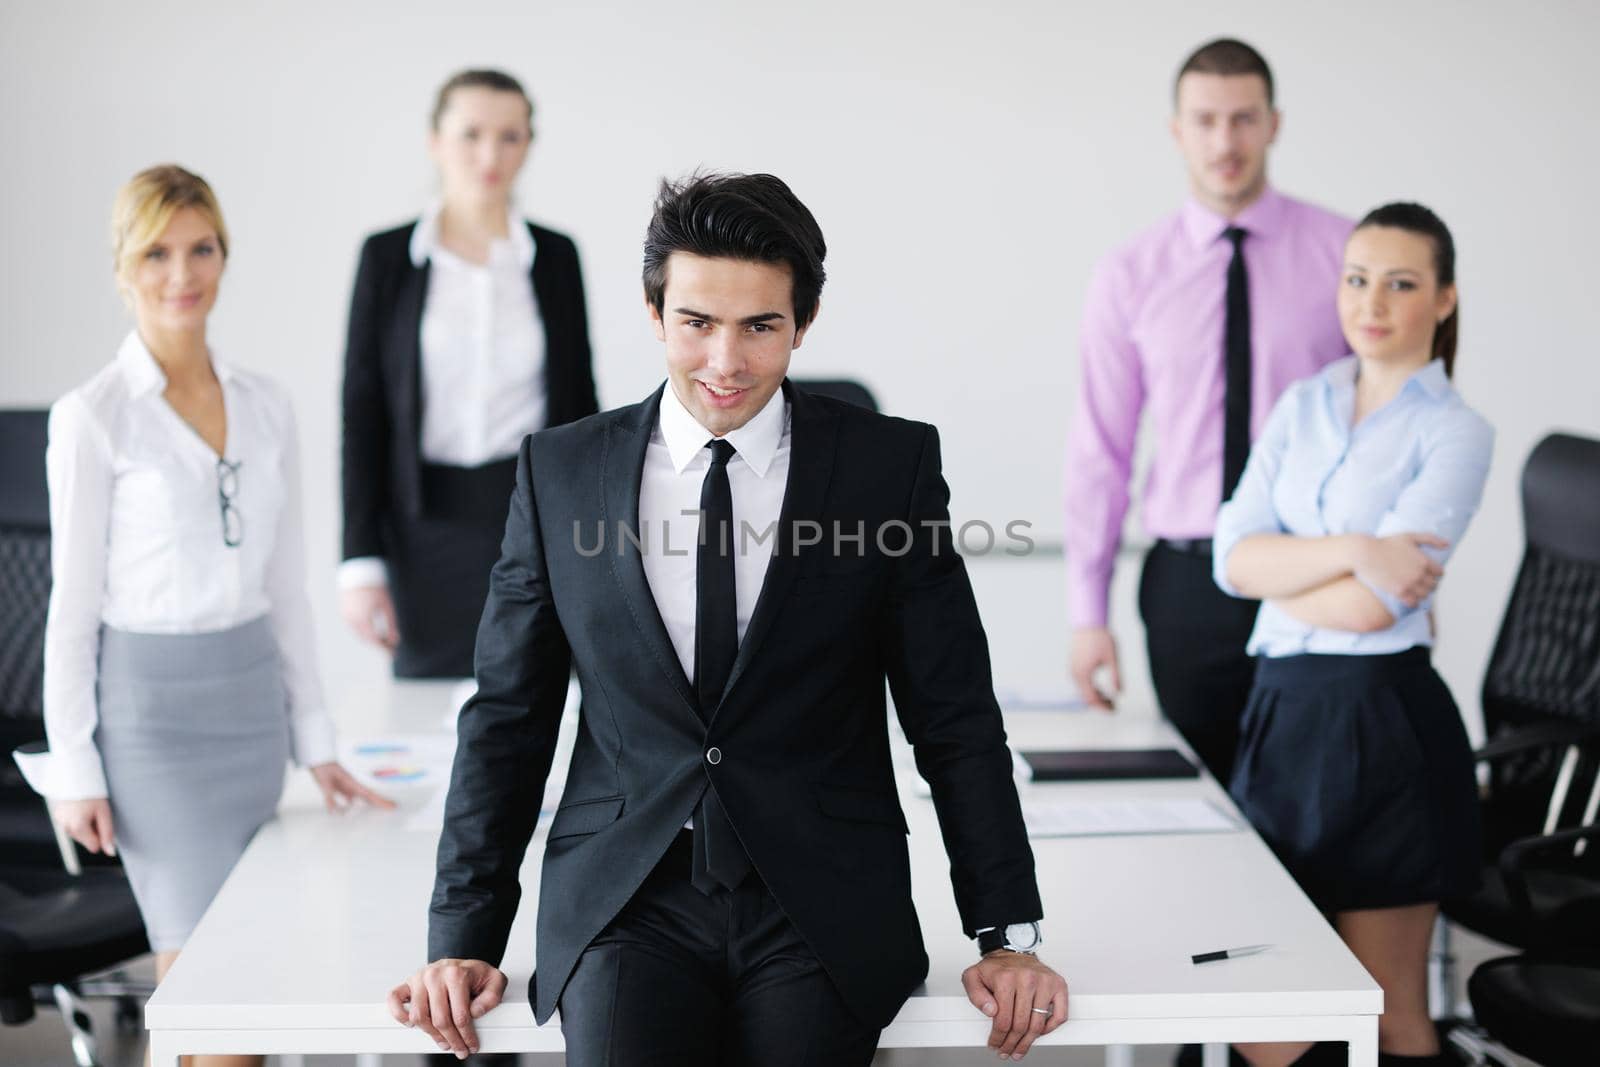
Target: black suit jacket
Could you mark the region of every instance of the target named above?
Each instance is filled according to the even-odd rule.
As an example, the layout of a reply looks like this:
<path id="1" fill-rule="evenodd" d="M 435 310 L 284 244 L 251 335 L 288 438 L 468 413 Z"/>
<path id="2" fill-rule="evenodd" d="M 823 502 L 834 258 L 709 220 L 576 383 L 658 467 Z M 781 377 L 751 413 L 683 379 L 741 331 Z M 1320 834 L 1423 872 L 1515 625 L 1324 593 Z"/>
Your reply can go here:
<path id="1" fill-rule="evenodd" d="M 386 555 L 383 522 L 390 513 L 416 517 L 428 503 L 422 499 L 420 441 L 423 398 L 420 387 L 420 330 L 431 264 L 415 267 L 408 252 L 415 222 L 367 237 L 362 249 L 354 287 L 348 328 L 343 389 L 343 558 Z M 568 236 L 528 223 L 537 250 L 529 275 L 546 334 L 547 426 L 567 423 L 597 411 L 583 286 L 577 250 Z"/>
<path id="2" fill-rule="evenodd" d="M 429 955 L 500 961 L 519 899 L 518 871 L 537 818 L 572 663 L 584 698 L 567 784 L 544 854 L 537 926 L 537 972 L 530 996 L 539 1021 L 549 1019 L 579 954 L 634 894 L 709 788 L 715 789 L 762 879 L 864 1022 L 884 1027 L 926 975 L 927 960 L 912 902 L 904 819 L 891 770 L 884 679 L 923 774 L 931 784 L 964 929 L 1037 919 L 1041 908 L 980 621 L 964 566 L 952 543 L 936 430 L 786 387 L 791 400 L 791 463 L 774 556 L 723 695 L 707 726 L 657 611 L 635 543 L 616 534 L 618 519 L 637 529 L 641 471 L 662 396 L 530 436 L 524 443 L 505 536 L 477 638 L 477 692 L 462 711 L 430 916 Z M 847 538 L 865 523 L 864 552 L 833 553 L 834 522 Z M 822 523 L 822 544 L 800 546 L 815 535 L 795 520 Z M 597 522 L 605 528 L 604 550 L 595 554 Z"/>

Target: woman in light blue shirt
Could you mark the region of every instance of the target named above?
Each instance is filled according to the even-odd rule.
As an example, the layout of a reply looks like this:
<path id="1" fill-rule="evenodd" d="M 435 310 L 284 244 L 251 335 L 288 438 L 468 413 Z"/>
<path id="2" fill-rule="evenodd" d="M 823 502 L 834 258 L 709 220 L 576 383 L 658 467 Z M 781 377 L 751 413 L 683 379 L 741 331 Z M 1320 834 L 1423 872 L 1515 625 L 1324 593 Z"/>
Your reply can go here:
<path id="1" fill-rule="evenodd" d="M 1439 899 L 1472 889 L 1480 863 L 1477 797 L 1469 745 L 1453 698 L 1430 664 L 1432 593 L 1479 503 L 1490 462 L 1494 432 L 1450 384 L 1458 321 L 1453 240 L 1438 216 L 1418 204 L 1388 204 L 1367 215 L 1349 238 L 1337 303 L 1344 334 L 1355 354 L 1292 387 L 1275 406 L 1235 493 L 1218 514 L 1213 574 L 1226 593 L 1263 601 L 1248 647 L 1261 660 L 1247 707 L 1230 791 L 1245 814 L 1385 990 L 1385 1011 L 1379 1022 L 1381 1064 L 1436 1063 L 1441 1052 L 1427 1010 L 1426 959 Z M 1251 1045 L 1240 1050 L 1258 1066 L 1315 1062 L 1303 1045 Z"/>

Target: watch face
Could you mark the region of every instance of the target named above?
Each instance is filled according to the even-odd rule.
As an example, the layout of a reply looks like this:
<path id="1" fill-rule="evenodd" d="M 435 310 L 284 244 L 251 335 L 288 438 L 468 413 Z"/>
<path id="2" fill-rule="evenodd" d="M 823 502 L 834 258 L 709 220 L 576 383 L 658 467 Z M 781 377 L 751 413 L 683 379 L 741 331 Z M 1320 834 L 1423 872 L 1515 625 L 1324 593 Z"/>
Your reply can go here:
<path id="1" fill-rule="evenodd" d="M 1030 922 L 1010 925 L 1005 928 L 1006 939 L 1009 946 L 1018 951 L 1029 951 L 1037 947 L 1040 941 L 1039 924 Z"/>

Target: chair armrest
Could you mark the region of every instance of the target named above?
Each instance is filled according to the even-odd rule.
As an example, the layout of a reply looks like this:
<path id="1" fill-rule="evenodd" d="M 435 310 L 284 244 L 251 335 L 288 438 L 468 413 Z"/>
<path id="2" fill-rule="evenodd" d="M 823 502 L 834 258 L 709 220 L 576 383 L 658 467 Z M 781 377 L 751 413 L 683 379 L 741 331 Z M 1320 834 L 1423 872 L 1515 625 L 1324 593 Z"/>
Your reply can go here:
<path id="1" fill-rule="evenodd" d="M 1583 743 L 1600 738 L 1600 724 L 1574 721 L 1560 721 L 1543 723 L 1513 730 L 1490 741 L 1473 754 L 1475 762 L 1493 762 L 1533 749 Z"/>
<path id="2" fill-rule="evenodd" d="M 1583 827 L 1559 831 L 1549 834 L 1528 836 L 1512 842 L 1503 849 L 1498 860 L 1498 867 L 1504 879 L 1509 899 L 1525 919 L 1531 922 L 1534 917 L 1527 881 L 1527 872 L 1533 858 L 1540 854 L 1559 850 L 1587 840 L 1600 840 L 1600 823 Z"/>

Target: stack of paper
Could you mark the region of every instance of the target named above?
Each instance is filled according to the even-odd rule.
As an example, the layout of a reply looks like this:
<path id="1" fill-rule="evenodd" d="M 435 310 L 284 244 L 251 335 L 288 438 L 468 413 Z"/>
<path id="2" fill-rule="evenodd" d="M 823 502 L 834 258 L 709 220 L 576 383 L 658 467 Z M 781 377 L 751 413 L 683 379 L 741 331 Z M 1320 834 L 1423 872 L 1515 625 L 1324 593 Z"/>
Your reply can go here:
<path id="1" fill-rule="evenodd" d="M 1042 837 L 1225 832 L 1241 829 L 1228 814 L 1203 798 L 1163 800 L 1087 801 L 1049 801 L 1026 798 L 1021 805 L 1029 836 Z"/>

